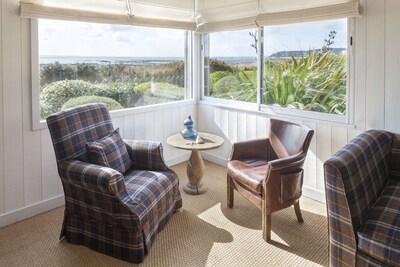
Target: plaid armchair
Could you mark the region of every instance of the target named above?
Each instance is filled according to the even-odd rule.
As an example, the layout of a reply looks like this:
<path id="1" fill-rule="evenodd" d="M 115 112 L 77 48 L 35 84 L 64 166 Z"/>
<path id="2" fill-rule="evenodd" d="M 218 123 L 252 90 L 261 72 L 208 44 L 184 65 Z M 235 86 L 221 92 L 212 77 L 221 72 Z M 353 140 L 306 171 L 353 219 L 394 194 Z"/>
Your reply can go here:
<path id="1" fill-rule="evenodd" d="M 106 104 L 89 104 L 59 112 L 48 117 L 47 122 L 50 132 L 55 152 L 59 174 L 63 185 L 65 197 L 65 208 L 64 219 L 60 238 L 65 237 L 68 242 L 84 245 L 92 249 L 129 262 L 143 262 L 144 256 L 148 253 L 157 233 L 161 230 L 171 217 L 174 212 L 182 206 L 177 175 L 165 165 L 162 154 L 162 146 L 160 142 L 137 141 L 123 140 L 132 165 L 125 173 L 121 173 L 114 169 L 89 163 L 86 143 L 101 139 L 113 132 L 113 125 Z"/>
<path id="2" fill-rule="evenodd" d="M 329 256 L 330 266 L 400 266 L 400 135 L 381 130 L 370 130 L 361 134 L 340 150 L 324 163 L 325 177 L 326 203 L 328 215 L 329 233 Z"/>

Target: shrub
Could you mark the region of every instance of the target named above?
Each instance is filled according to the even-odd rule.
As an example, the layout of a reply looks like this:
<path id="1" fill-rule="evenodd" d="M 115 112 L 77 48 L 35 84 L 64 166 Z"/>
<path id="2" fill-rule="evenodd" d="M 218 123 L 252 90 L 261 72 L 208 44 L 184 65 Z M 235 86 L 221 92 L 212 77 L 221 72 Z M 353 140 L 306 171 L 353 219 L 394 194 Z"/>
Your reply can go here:
<path id="1" fill-rule="evenodd" d="M 306 110 L 330 113 L 343 114 L 346 112 L 346 57 L 343 55 L 338 55 L 328 52 L 313 52 L 308 55 L 281 62 L 275 62 L 267 61 L 265 68 L 267 72 L 264 78 L 265 87 L 264 98 L 264 103 L 269 104 L 277 104 L 284 107 L 292 107 Z"/>
<path id="2" fill-rule="evenodd" d="M 48 84 L 43 88 L 40 95 L 41 113 L 41 117 L 45 118 L 55 112 L 59 111 L 63 104 L 68 100 L 75 97 L 86 95 L 94 95 L 94 93 L 97 89 L 97 85 L 87 82 L 79 80 L 62 80 L 64 81 L 59 81 Z"/>
<path id="3" fill-rule="evenodd" d="M 103 84 L 99 84 L 94 92 L 94 95 L 102 96 L 114 99 L 124 107 L 130 107 L 134 105 L 141 96 L 141 92 L 136 92 L 134 88 L 136 84 L 132 83 L 105 83 Z"/>
<path id="4" fill-rule="evenodd" d="M 63 81 L 54 82 L 45 86 L 40 94 L 41 110 L 41 117 L 45 118 L 51 114 L 60 110 L 63 105 L 70 99 L 82 96 L 98 96 L 110 98 L 119 103 L 124 108 L 136 106 L 139 101 L 140 103 L 143 93 L 141 92 L 136 92 L 134 83 L 115 83 L 95 84 L 80 80 L 65 80 Z"/>
<path id="5" fill-rule="evenodd" d="M 144 97 L 142 104 L 146 105 L 167 102 L 177 100 L 184 100 L 184 92 L 185 92 L 184 88 L 173 84 L 155 82 L 157 83 L 149 82 L 144 83 L 140 84 L 135 87 L 135 92 L 136 92 Z"/>
<path id="6" fill-rule="evenodd" d="M 161 82 L 173 84 L 183 87 L 184 85 L 184 76 L 185 76 L 184 72 L 185 70 L 184 65 L 184 61 L 175 61 L 166 64 L 162 64 L 155 67 L 154 80 L 158 82 Z"/>
<path id="7" fill-rule="evenodd" d="M 246 70 L 240 69 L 237 73 L 227 76 L 223 77 L 216 82 L 213 88 L 213 96 L 215 97 L 240 101 L 253 102 L 257 102 L 257 70 Z"/>
<path id="8" fill-rule="evenodd" d="M 118 103 L 118 102 L 113 99 L 107 97 L 95 96 L 79 96 L 81 97 L 77 97 L 69 99 L 61 108 L 61 110 L 62 110 L 73 107 L 90 103 L 105 103 L 107 106 L 109 110 L 116 110 L 124 108 Z"/>
<path id="9" fill-rule="evenodd" d="M 240 83 L 236 76 L 232 75 L 228 76 L 226 76 L 218 80 L 215 84 L 213 88 L 213 91 L 216 96 L 223 94 L 229 93 L 230 92 L 234 92 L 240 90 Z"/>
<path id="10" fill-rule="evenodd" d="M 234 70 L 232 66 L 223 61 L 213 58 L 211 58 L 209 63 L 210 67 L 210 72 L 223 71 L 234 72 Z"/>
<path id="11" fill-rule="evenodd" d="M 42 86 L 56 81 L 65 80 L 71 80 L 75 78 L 75 71 L 71 65 L 65 64 L 61 64 L 58 62 L 54 62 L 56 63 L 46 64 L 41 66 L 40 75 L 41 80 L 41 84 Z"/>
<path id="12" fill-rule="evenodd" d="M 210 86 L 210 94 L 211 96 L 214 92 L 214 86 L 216 82 L 223 78 L 227 76 L 232 75 L 232 73 L 227 71 L 215 71 L 211 73 L 210 72 L 209 78 Z"/>
<path id="13" fill-rule="evenodd" d="M 78 79 L 93 82 L 95 82 L 97 79 L 98 74 L 96 66 L 92 64 L 86 63 L 81 63 L 76 65 L 76 71 L 77 77 Z"/>

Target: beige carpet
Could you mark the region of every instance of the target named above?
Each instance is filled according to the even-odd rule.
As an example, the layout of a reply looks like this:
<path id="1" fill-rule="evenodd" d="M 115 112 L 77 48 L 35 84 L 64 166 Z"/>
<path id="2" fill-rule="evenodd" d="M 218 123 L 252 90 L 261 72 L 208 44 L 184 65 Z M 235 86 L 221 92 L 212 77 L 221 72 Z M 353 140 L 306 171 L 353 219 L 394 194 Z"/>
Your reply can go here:
<path id="1" fill-rule="evenodd" d="M 172 219 L 160 234 L 143 264 L 137 265 L 154 267 L 181 266 L 199 267 L 207 266 L 326 266 L 328 261 L 327 223 L 325 205 L 304 197 L 300 201 L 305 223 L 298 223 L 293 209 L 291 208 L 275 213 L 272 217 L 272 235 L 273 243 L 269 244 L 262 239 L 261 226 L 261 212 L 235 192 L 235 205 L 233 209 L 227 208 L 225 203 L 226 195 L 226 187 L 225 168 L 205 161 L 206 168 L 204 182 L 208 189 L 205 194 L 194 196 L 188 195 L 182 191 L 184 206 Z M 63 206 L 23 221 L 4 227 L 0 229 L 0 266 L 131 266 L 135 265 L 92 251 L 83 246 L 69 244 L 64 240 L 58 241 L 63 214 Z M 180 164 L 172 168 L 179 173 L 181 180 L 181 186 L 186 182 L 185 165 Z"/>

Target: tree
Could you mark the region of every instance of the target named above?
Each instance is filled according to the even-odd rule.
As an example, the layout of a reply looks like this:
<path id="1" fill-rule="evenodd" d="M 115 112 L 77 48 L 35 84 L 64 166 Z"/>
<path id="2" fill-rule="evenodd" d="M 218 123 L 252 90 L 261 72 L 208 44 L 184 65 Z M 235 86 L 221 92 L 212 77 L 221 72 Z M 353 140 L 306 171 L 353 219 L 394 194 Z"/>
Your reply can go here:
<path id="1" fill-rule="evenodd" d="M 330 45 L 332 45 L 334 43 L 334 39 L 336 35 L 337 32 L 335 31 L 330 31 L 329 36 L 328 34 L 328 39 L 324 39 L 324 45 L 323 45 L 321 50 L 323 51 L 321 52 L 325 52 L 329 51 Z"/>
<path id="2" fill-rule="evenodd" d="M 258 41 L 257 34 L 257 30 L 254 30 L 254 32 L 249 32 L 249 34 L 252 38 L 253 36 L 253 43 L 250 44 L 250 46 L 254 48 L 257 55 L 258 53 L 258 46 L 257 48 Z"/>

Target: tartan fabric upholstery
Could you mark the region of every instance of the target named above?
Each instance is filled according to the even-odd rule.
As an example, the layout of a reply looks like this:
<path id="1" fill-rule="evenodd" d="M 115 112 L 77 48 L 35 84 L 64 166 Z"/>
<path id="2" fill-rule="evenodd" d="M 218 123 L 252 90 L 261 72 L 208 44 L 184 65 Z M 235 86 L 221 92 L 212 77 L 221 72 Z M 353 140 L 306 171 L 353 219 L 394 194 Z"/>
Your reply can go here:
<path id="1" fill-rule="evenodd" d="M 86 146 L 90 162 L 100 165 L 112 168 L 118 171 L 123 174 L 131 167 L 132 163 L 127 151 L 126 146 L 119 133 L 119 129 L 115 129 L 112 133 L 101 139 L 93 142 L 88 142 Z"/>
<path id="2" fill-rule="evenodd" d="M 359 247 L 360 251 L 377 259 L 382 262 L 391 266 L 400 266 L 400 181 L 394 180 L 389 180 L 387 186 L 373 207 L 366 222 L 362 226 L 358 232 Z"/>
<path id="3" fill-rule="evenodd" d="M 87 162 L 86 145 L 87 142 L 98 140 L 109 134 L 113 131 L 113 125 L 106 104 L 89 104 L 65 110 L 49 116 L 46 120 L 51 136 L 57 161 L 58 162 L 69 159 L 81 159 Z"/>
<path id="4" fill-rule="evenodd" d="M 57 159 L 58 171 L 63 185 L 65 197 L 65 209 L 63 225 L 60 238 L 65 237 L 68 242 L 84 245 L 94 250 L 126 261 L 138 263 L 142 262 L 152 245 L 158 232 L 162 230 L 173 214 L 182 204 L 177 175 L 165 165 L 162 156 L 162 145 L 158 142 L 127 141 L 122 144 L 127 150 L 131 161 L 133 154 L 138 163 L 122 174 L 115 169 L 86 162 L 81 160 L 87 158 L 85 144 L 113 133 L 113 128 L 107 108 L 104 104 L 90 104 L 55 113 L 47 119 Z M 95 118 L 89 119 L 90 114 L 94 114 Z M 83 142 L 78 145 L 74 142 Z M 155 162 L 146 162 L 148 159 Z M 79 122 L 80 117 L 84 122 Z M 95 126 L 89 124 L 93 122 Z"/>
<path id="5" fill-rule="evenodd" d="M 174 211 L 182 206 L 182 201 L 181 196 L 178 190 L 173 189 L 178 186 L 178 181 L 176 178 L 176 174 L 171 170 L 164 172 L 158 172 L 143 170 L 134 170 L 125 176 L 126 188 L 129 196 L 132 199 L 143 207 L 142 216 L 146 216 L 145 220 L 143 223 L 143 238 L 147 251 L 149 250 L 153 242 L 157 232 L 161 230 L 170 218 Z"/>
<path id="6" fill-rule="evenodd" d="M 340 150 L 324 163 L 326 200 L 329 228 L 330 266 L 363 266 L 367 265 L 376 266 L 392 265 L 391 257 L 399 257 L 395 252 L 391 251 L 391 235 L 400 231 L 398 224 L 399 218 L 399 206 L 393 211 L 397 214 L 391 214 L 392 210 L 391 205 L 396 206 L 399 196 L 397 190 L 391 190 L 393 171 L 392 167 L 400 165 L 400 157 L 396 158 L 392 156 L 398 152 L 396 146 L 397 135 L 381 130 L 369 130 L 361 134 Z M 371 250 L 366 248 L 372 245 L 367 242 L 377 242 L 372 238 L 378 238 L 381 245 L 380 250 L 373 252 L 381 255 L 370 254 Z M 378 226 L 383 218 L 386 227 Z M 370 236 L 362 241 L 359 235 Z M 386 198 L 394 198 L 391 200 L 385 199 L 385 193 L 381 192 L 387 192 Z M 379 221 L 374 224 L 372 217 Z M 364 250 L 360 247 L 363 241 Z"/>
<path id="7" fill-rule="evenodd" d="M 391 178 L 395 179 L 400 180 L 400 134 L 393 134 L 391 158 L 390 174 Z"/>
<path id="8" fill-rule="evenodd" d="M 167 171 L 168 167 L 164 164 L 163 156 L 162 143 L 153 141 L 133 140 L 125 140 L 129 156 L 132 159 L 133 169 L 151 170 L 158 171 Z"/>

